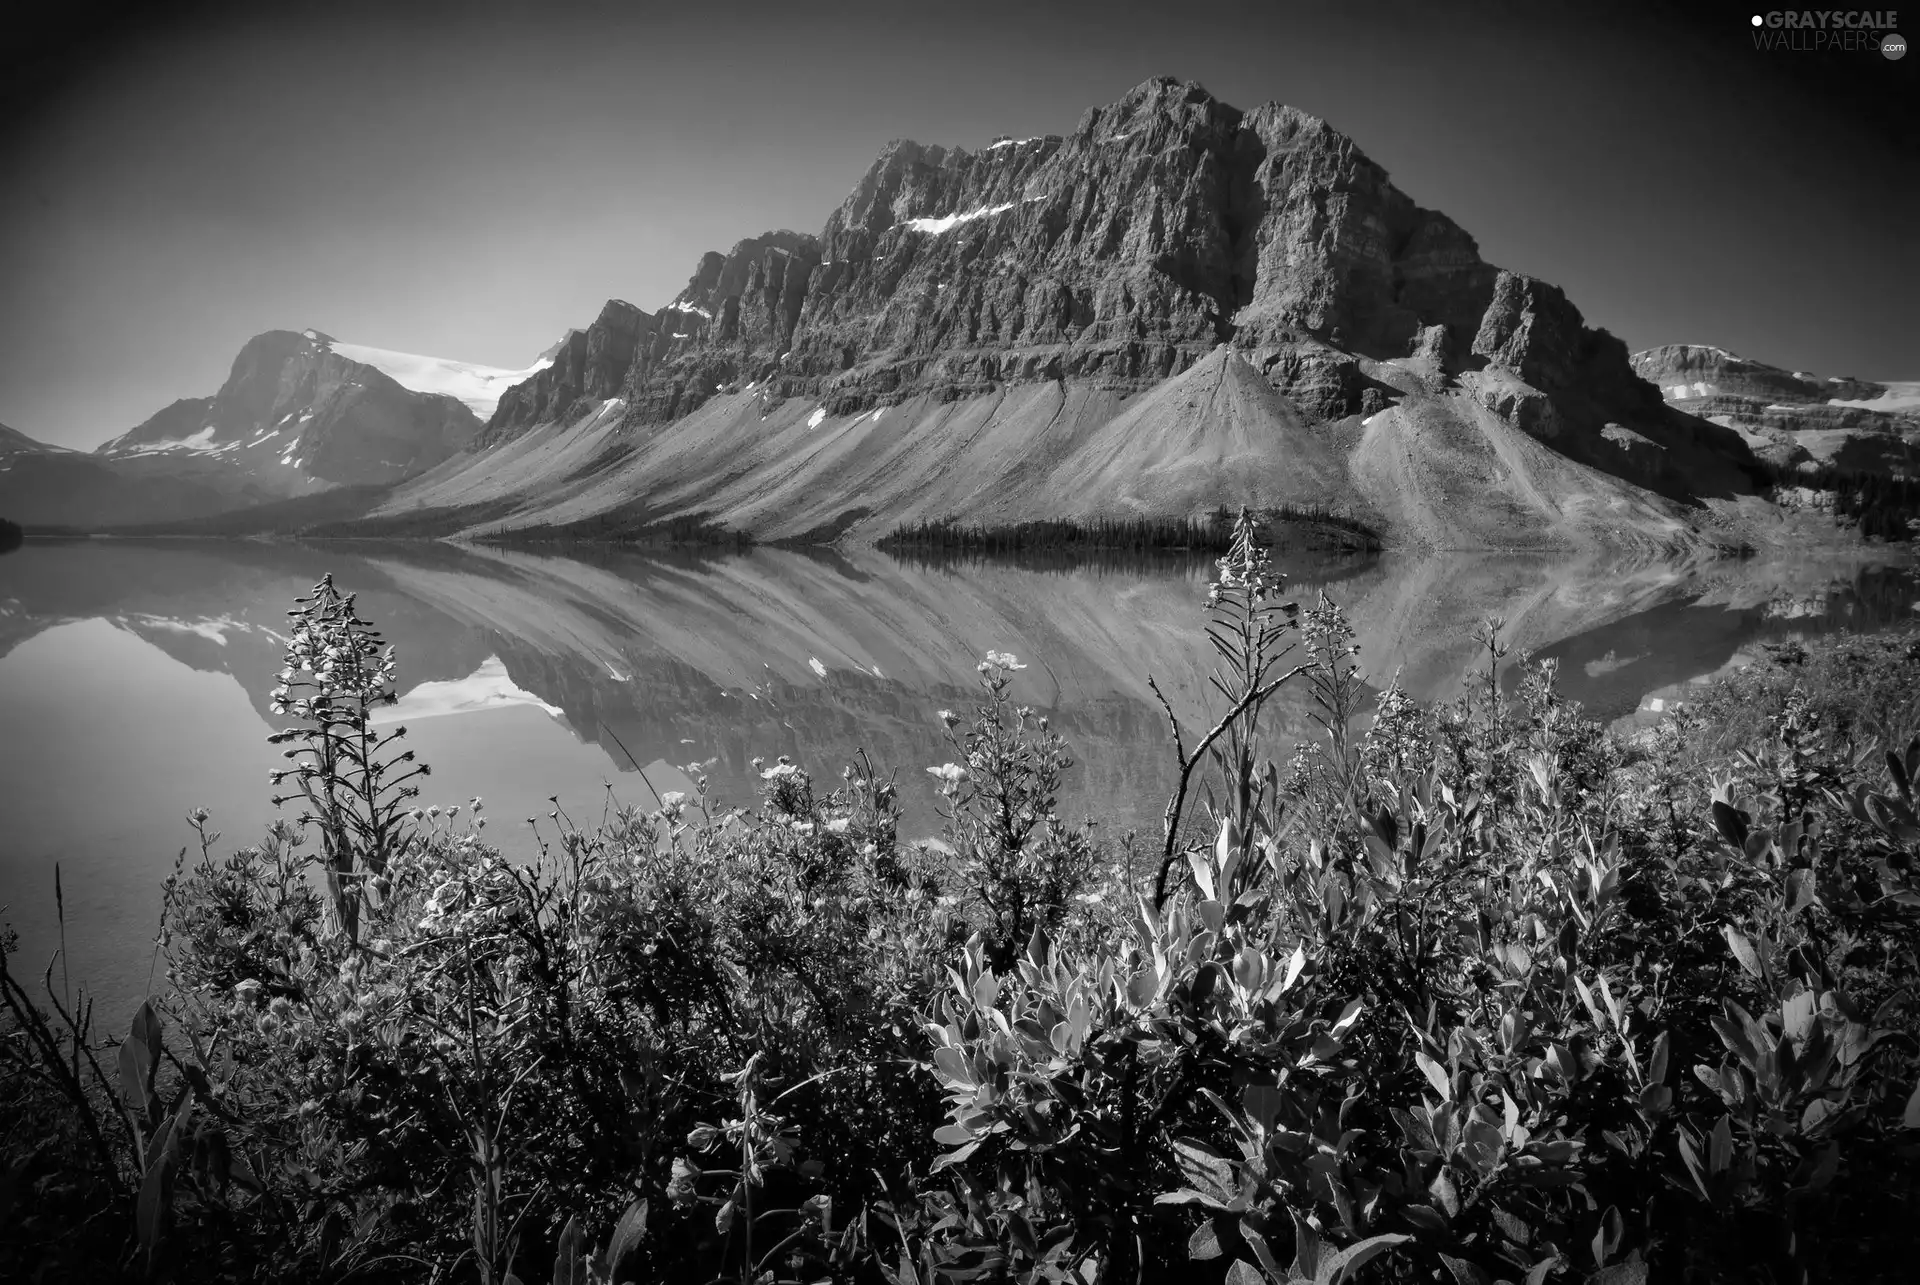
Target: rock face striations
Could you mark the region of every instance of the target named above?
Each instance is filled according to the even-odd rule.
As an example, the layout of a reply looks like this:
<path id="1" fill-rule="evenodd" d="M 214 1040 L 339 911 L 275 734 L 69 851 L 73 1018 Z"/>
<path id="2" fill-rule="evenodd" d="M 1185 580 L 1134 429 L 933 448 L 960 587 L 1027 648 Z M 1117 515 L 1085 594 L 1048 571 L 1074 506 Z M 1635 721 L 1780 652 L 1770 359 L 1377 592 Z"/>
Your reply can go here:
<path id="1" fill-rule="evenodd" d="M 397 490 L 378 511 L 388 530 L 451 531 L 538 527 L 607 532 L 693 514 L 775 537 L 884 531 L 898 521 L 946 517 L 988 522 L 1080 515 L 1188 514 L 1224 503 L 1294 504 L 1346 510 L 1403 543 L 1476 547 L 1682 540 L 1700 523 L 1702 502 L 1751 492 L 1755 461 L 1740 433 L 1673 408 L 1636 373 L 1621 342 L 1590 327 L 1557 287 L 1485 263 L 1467 232 L 1395 189 L 1384 170 L 1322 120 L 1277 104 L 1242 113 L 1189 82 L 1158 78 L 1085 115 L 1069 135 L 1000 139 L 978 150 L 893 142 L 815 236 L 777 230 L 704 256 L 678 297 L 653 314 L 616 300 L 557 349 L 551 365 L 503 395 L 475 453 L 457 456 Z"/>
<path id="2" fill-rule="evenodd" d="M 1797 469 L 1827 465 L 1857 471 L 1915 473 L 1914 457 L 1920 446 L 1920 383 L 1884 384 L 1847 377 L 1822 376 L 1786 370 L 1746 359 L 1714 346 L 1669 345 L 1638 352 L 1631 357 L 1634 370 L 1676 408 L 1739 432 L 1754 452 L 1776 467 Z"/>

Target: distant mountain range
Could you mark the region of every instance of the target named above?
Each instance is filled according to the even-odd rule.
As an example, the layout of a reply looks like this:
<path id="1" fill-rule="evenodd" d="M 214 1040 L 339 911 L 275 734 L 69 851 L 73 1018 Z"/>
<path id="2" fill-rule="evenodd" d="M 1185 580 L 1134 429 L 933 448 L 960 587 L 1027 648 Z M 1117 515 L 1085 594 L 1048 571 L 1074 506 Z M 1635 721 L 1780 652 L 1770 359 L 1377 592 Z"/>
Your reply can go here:
<path id="1" fill-rule="evenodd" d="M 88 454 L 45 445 L 10 429 L 0 441 L 0 512 L 24 523 L 92 527 L 171 521 L 205 516 L 329 490 L 392 484 L 440 463 L 474 443 L 505 390 L 541 371 L 548 357 L 517 372 L 343 343 L 315 330 L 267 332 L 250 340 L 237 356 L 228 379 L 214 396 L 182 399 Z"/>
<path id="2" fill-rule="evenodd" d="M 98 479 L 69 482 L 74 500 L 25 499 L 0 472 L 0 513 L 79 525 L 165 521 L 216 500 L 259 529 L 433 535 L 534 531 L 616 535 L 692 518 L 785 539 L 878 536 L 902 521 L 1181 516 L 1237 504 L 1332 509 L 1379 529 L 1392 543 L 1450 548 L 1695 547 L 1749 538 L 1768 464 L 1857 458 L 1883 468 L 1917 429 L 1908 411 L 1870 405 L 1896 391 L 1858 381 L 1773 391 L 1764 368 L 1709 349 L 1659 349 L 1633 356 L 1549 283 L 1484 263 L 1466 231 L 1406 196 L 1348 139 L 1318 119 L 1276 103 L 1242 113 L 1191 83 L 1158 78 L 1085 115 L 1070 135 L 997 140 L 979 151 L 893 142 L 816 235 L 774 230 L 702 258 L 682 292 L 655 313 L 616 299 L 523 372 L 502 371 L 342 344 L 316 332 L 273 332 L 250 341 L 216 397 L 179 402 L 81 461 L 151 485 L 142 509 Z"/>
<path id="3" fill-rule="evenodd" d="M 1737 430 L 1757 454 L 1783 468 L 1823 465 L 1867 472 L 1899 471 L 1911 476 L 1920 475 L 1914 452 L 1920 444 L 1920 382 L 1877 383 L 1848 376 L 1823 376 L 1786 370 L 1742 358 L 1717 347 L 1671 345 L 1634 354 L 1634 370 L 1659 388 L 1670 405 Z"/>

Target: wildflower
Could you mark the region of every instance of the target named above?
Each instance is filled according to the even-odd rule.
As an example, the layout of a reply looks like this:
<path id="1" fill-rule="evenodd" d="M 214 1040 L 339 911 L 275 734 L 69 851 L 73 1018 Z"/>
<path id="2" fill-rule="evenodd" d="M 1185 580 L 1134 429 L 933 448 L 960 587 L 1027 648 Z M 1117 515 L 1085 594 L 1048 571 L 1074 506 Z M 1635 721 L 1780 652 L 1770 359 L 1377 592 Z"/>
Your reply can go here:
<path id="1" fill-rule="evenodd" d="M 252 979 L 245 979 L 233 986 L 233 993 L 238 1000 L 251 1004 L 263 988 L 259 981 Z"/>
<path id="2" fill-rule="evenodd" d="M 766 769 L 760 772 L 761 779 L 770 781 L 798 774 L 800 770 L 798 766 L 784 760 L 770 768 Z"/>
<path id="3" fill-rule="evenodd" d="M 209 819 L 210 813 L 208 809 L 204 807 L 197 807 L 189 815 L 189 820 L 196 825 L 204 824 Z"/>
<path id="4" fill-rule="evenodd" d="M 676 1204 L 684 1205 L 693 1201 L 697 1193 L 697 1181 L 700 1171 L 686 1159 L 676 1158 L 672 1163 L 671 1176 L 667 1191 L 667 1197 Z"/>
<path id="5" fill-rule="evenodd" d="M 285 996 L 277 996 L 270 1003 L 268 1007 L 272 1016 L 280 1020 L 286 1020 L 291 1017 L 292 1009 L 291 1003 Z"/>
<path id="6" fill-rule="evenodd" d="M 845 834 L 849 826 L 849 819 L 845 817 L 836 817 L 825 821 L 825 827 L 828 832 L 838 835 Z"/>
<path id="7" fill-rule="evenodd" d="M 950 762 L 945 764 L 933 767 L 928 767 L 926 771 L 947 786 L 955 786 L 969 775 L 966 768 L 954 763 Z"/>
<path id="8" fill-rule="evenodd" d="M 959 721 L 957 716 L 951 709 L 942 709 L 938 711 L 938 717 L 943 724 L 949 727 L 956 725 Z"/>
<path id="9" fill-rule="evenodd" d="M 979 672 L 986 673 L 995 670 L 1010 672 L 1022 670 L 1028 667 L 1013 654 L 996 651 L 988 651 L 977 667 Z"/>

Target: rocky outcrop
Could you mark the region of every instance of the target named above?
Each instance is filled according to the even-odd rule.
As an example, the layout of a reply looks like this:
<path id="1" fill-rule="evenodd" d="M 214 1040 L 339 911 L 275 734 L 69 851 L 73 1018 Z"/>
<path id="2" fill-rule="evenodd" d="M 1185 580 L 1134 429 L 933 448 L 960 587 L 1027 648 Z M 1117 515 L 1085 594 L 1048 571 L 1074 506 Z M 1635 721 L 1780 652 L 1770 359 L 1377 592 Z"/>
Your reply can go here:
<path id="1" fill-rule="evenodd" d="M 701 258 L 684 289 L 655 315 L 616 305 L 500 405 L 486 436 L 498 456 L 446 471 L 381 503 L 381 520 L 403 523 L 410 507 L 462 531 L 549 524 L 575 531 L 623 529 L 696 513 L 784 537 L 947 515 L 989 522 L 1075 514 L 1176 513 L 1255 496 L 1381 516 L 1411 542 L 1605 540 L 1610 513 L 1636 528 L 1627 538 L 1666 545 L 1693 528 L 1644 491 L 1683 505 L 1752 492 L 1757 464 L 1740 433 L 1670 407 L 1636 374 L 1624 348 L 1549 283 L 1484 263 L 1471 235 L 1394 187 L 1387 173 L 1323 120 L 1275 103 L 1243 113 L 1189 82 L 1158 78 L 1083 116 L 1070 134 L 999 139 L 977 150 L 892 142 L 815 235 L 772 231 Z M 1416 485 L 1403 474 L 1409 459 L 1433 460 L 1448 476 L 1414 500 L 1379 489 Z M 1170 466 L 1176 455 L 1198 461 L 1166 485 L 1135 484 L 1128 469 Z M 1458 521 L 1458 506 L 1482 503 L 1501 521 Z"/>
<path id="2" fill-rule="evenodd" d="M 1884 384 L 1847 376 L 1826 376 L 1790 371 L 1737 356 L 1721 348 L 1699 345 L 1667 345 L 1633 354 L 1632 366 L 1674 409 L 1739 433 L 1757 455 L 1779 470 L 1827 465 L 1854 471 L 1913 474 L 1916 449 L 1920 449 L 1920 384 Z"/>
<path id="3" fill-rule="evenodd" d="M 658 319 L 622 300 L 608 300 L 597 319 L 584 330 L 573 329 L 541 357 L 551 364 L 503 394 L 482 442 L 497 440 L 537 423 L 574 419 L 591 405 L 619 395 L 641 349 L 659 327 Z"/>
<path id="4" fill-rule="evenodd" d="M 997 140 L 979 151 L 896 141 L 885 149 L 816 236 L 774 231 L 702 258 L 685 289 L 648 324 L 602 317 L 587 335 L 640 326 L 620 388 L 630 426 L 676 422 L 726 390 L 750 385 L 768 407 L 795 395 L 815 398 L 833 414 L 849 414 L 923 395 L 949 401 L 1023 383 L 1068 380 L 1118 392 L 1138 392 L 1189 369 L 1219 343 L 1229 343 L 1315 422 L 1373 413 L 1403 394 L 1443 395 L 1462 372 L 1495 368 L 1478 401 L 1576 458 L 1678 496 L 1690 493 L 1695 455 L 1746 451 L 1737 435 L 1680 426 L 1633 371 L 1619 342 L 1586 326 L 1577 308 L 1553 285 L 1484 263 L 1471 236 L 1442 214 L 1419 207 L 1346 137 L 1312 115 L 1274 103 L 1243 113 L 1189 82 L 1160 78 L 1084 115 L 1070 135 Z M 496 442 L 535 425 L 583 419 L 614 382 L 604 372 L 588 395 L 578 340 L 553 365 L 501 402 L 487 437 Z M 1398 362 L 1412 378 L 1382 376 L 1378 364 Z M 629 355 L 625 340 L 602 346 L 608 360 Z"/>

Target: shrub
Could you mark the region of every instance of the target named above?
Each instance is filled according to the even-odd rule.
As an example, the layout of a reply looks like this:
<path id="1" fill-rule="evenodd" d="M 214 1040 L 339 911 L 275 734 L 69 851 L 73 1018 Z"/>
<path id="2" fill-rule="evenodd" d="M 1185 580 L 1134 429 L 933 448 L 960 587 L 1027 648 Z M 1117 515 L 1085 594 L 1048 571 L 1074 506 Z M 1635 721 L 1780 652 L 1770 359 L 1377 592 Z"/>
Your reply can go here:
<path id="1" fill-rule="evenodd" d="M 511 863 L 483 841 L 484 807 L 392 808 L 405 758 L 361 739 L 390 660 L 328 583 L 301 607 L 351 664 L 307 671 L 332 694 L 299 733 L 309 817 L 223 858 L 208 831 L 167 887 L 168 999 L 108 1050 L 49 983 L 45 1015 L 8 964 L 5 1101 L 28 1123 L 0 1156 L 0 1268 L 271 1280 L 1045 1281 L 1781 1281 L 1905 1279 L 1920 1132 L 1918 739 L 1876 740 L 1899 710 L 1862 685 L 1761 674 L 1633 742 L 1610 736 L 1557 694 L 1552 665 L 1530 665 L 1507 701 L 1497 621 L 1482 627 L 1486 677 L 1454 705 L 1424 710 L 1391 683 L 1370 709 L 1350 630 L 1335 603 L 1290 604 L 1243 520 L 1209 602 L 1218 708 L 1197 742 L 1167 708 L 1180 773 L 1153 866 L 1145 871 L 1057 813 L 1067 746 L 1009 691 L 1019 660 L 990 652 L 971 716 L 943 712 L 955 761 L 930 767 L 949 814 L 941 844 L 901 843 L 895 785 L 861 758 L 826 790 L 798 763 L 763 764 L 756 807 L 724 810 L 699 787 L 580 828 L 555 804 L 536 862 Z M 1282 771 L 1261 740 L 1261 705 L 1286 680 L 1309 686 L 1319 729 Z M 134 1229 L 125 1244 L 57 1249 L 53 1232 L 92 1216 Z"/>

